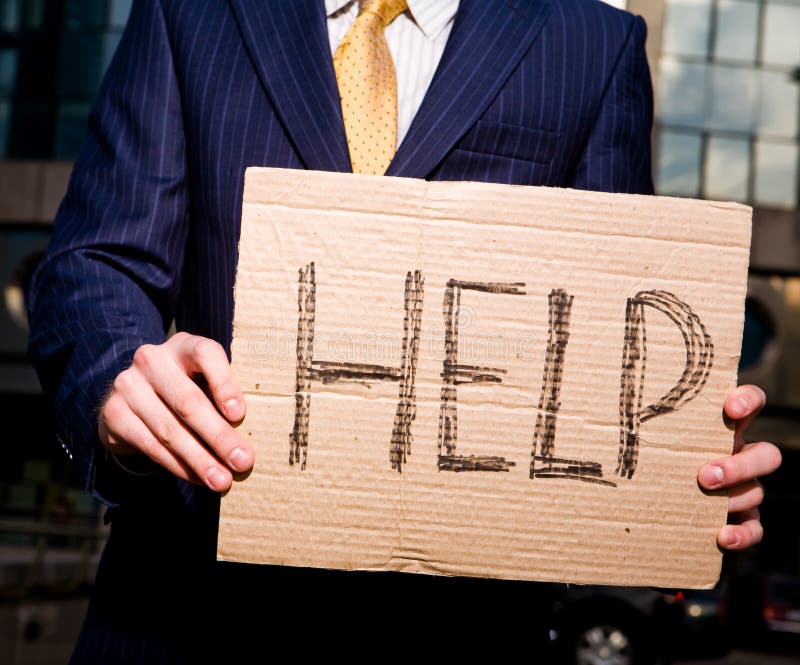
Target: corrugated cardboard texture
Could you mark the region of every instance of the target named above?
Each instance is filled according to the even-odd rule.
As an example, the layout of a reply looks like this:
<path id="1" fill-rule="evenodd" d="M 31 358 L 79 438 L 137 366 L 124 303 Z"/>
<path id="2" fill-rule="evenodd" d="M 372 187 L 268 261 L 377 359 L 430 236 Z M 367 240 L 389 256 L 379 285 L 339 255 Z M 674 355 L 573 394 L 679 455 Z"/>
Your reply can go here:
<path id="1" fill-rule="evenodd" d="M 218 552 L 220 560 L 344 569 L 383 570 L 565 582 L 707 588 L 717 582 L 721 561 L 715 535 L 726 519 L 726 496 L 702 493 L 695 478 L 701 463 L 732 451 L 733 434 L 721 415 L 724 396 L 736 386 L 749 253 L 751 210 L 739 204 L 476 183 L 432 183 L 409 179 L 250 168 L 246 175 L 232 347 L 233 368 L 247 396 L 247 416 L 240 428 L 256 448 L 255 470 L 222 499 Z"/>

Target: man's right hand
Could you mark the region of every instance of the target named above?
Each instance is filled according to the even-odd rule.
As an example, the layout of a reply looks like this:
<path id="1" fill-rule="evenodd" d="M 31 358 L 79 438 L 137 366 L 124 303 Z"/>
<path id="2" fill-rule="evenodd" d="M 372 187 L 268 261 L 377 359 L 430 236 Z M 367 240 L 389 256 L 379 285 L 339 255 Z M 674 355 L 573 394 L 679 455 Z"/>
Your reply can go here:
<path id="1" fill-rule="evenodd" d="M 161 345 L 144 345 L 136 351 L 131 366 L 118 375 L 101 409 L 98 420 L 98 432 L 102 443 L 113 455 L 143 453 L 178 477 L 191 482 L 202 483 L 218 493 L 229 489 L 232 483 L 232 472 L 244 472 L 253 467 L 254 451 L 232 425 L 242 420 L 245 414 L 244 396 L 233 374 L 223 347 L 211 339 L 178 332 Z"/>

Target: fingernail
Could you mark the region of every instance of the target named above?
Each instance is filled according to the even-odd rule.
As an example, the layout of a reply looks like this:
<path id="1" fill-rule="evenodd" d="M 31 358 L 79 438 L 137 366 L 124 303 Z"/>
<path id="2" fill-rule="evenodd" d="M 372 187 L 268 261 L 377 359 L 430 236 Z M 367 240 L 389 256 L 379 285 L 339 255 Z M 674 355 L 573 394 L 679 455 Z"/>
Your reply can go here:
<path id="1" fill-rule="evenodd" d="M 725 547 L 732 547 L 736 546 L 740 543 L 740 539 L 735 530 L 731 528 L 725 527 L 720 534 L 719 539 L 720 544 Z"/>
<path id="2" fill-rule="evenodd" d="M 742 396 L 737 396 L 732 400 L 735 411 L 737 415 L 743 416 L 749 411 L 750 407 L 750 402 L 746 397 Z"/>
<path id="3" fill-rule="evenodd" d="M 711 465 L 713 466 L 707 466 L 702 469 L 700 473 L 700 477 L 703 484 L 707 487 L 714 487 L 719 485 L 723 482 L 724 474 L 722 467 Z"/>
<path id="4" fill-rule="evenodd" d="M 236 447 L 229 455 L 229 461 L 232 467 L 239 471 L 246 470 L 250 465 L 250 455 L 241 448 Z"/>
<path id="5" fill-rule="evenodd" d="M 231 420 L 235 420 L 239 418 L 241 412 L 240 408 L 240 404 L 238 400 L 234 398 L 231 398 L 224 403 L 224 408 L 226 416 Z"/>
<path id="6" fill-rule="evenodd" d="M 224 486 L 226 481 L 225 474 L 221 470 L 216 467 L 212 467 L 206 474 L 206 480 L 209 486 L 213 489 L 218 489 Z"/>

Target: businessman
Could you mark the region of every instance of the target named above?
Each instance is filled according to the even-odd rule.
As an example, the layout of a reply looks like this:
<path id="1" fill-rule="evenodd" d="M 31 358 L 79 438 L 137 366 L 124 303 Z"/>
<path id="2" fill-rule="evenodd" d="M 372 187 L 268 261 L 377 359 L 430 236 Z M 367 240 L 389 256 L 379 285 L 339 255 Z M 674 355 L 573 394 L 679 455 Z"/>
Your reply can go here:
<path id="1" fill-rule="evenodd" d="M 470 180 L 651 194 L 650 153 L 652 102 L 643 20 L 593 0 L 416 0 L 361 3 L 345 0 L 137 0 L 91 116 L 89 132 L 56 221 L 51 245 L 29 288 L 30 352 L 60 425 L 59 437 L 91 494 L 107 505 L 111 529 L 73 662 L 197 663 L 235 653 L 268 655 L 277 643 L 303 654 L 365 651 L 364 635 L 381 635 L 392 653 L 412 648 L 420 634 L 447 650 L 503 645 L 512 636 L 547 636 L 539 611 L 518 617 L 500 608 L 511 588 L 390 574 L 376 576 L 223 564 L 214 561 L 219 494 L 254 465 L 253 451 L 234 426 L 245 417 L 245 399 L 228 363 L 244 169 L 253 165 L 332 171 L 356 171 L 435 180 Z M 701 486 L 730 491 L 731 522 L 717 536 L 721 547 L 745 548 L 762 538 L 757 509 L 763 495 L 757 479 L 781 463 L 777 448 L 768 443 L 744 444 L 744 430 L 765 401 L 760 389 L 743 385 L 726 400 L 725 411 L 736 423 L 736 453 L 699 469 Z M 360 53 L 382 66 L 371 73 L 358 72 Z M 376 128 L 368 113 L 378 107 L 388 113 Z M 382 95 L 388 80 L 397 97 L 388 103 Z M 366 152 L 354 144 L 366 134 Z M 179 333 L 166 335 L 173 320 Z"/>

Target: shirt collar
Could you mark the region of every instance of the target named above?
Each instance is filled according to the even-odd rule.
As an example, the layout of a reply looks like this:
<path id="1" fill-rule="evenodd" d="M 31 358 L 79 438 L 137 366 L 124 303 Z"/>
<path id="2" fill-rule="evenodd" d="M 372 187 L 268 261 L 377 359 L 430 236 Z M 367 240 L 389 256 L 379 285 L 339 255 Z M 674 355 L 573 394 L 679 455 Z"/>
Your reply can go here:
<path id="1" fill-rule="evenodd" d="M 345 6 L 353 4 L 356 0 L 324 0 L 326 15 L 329 18 L 341 11 Z"/>
<path id="2" fill-rule="evenodd" d="M 437 37 L 448 23 L 453 19 L 458 8 L 459 0 L 407 0 L 409 11 L 413 19 L 429 40 Z M 326 13 L 328 18 L 355 4 L 358 0 L 324 0 Z"/>

